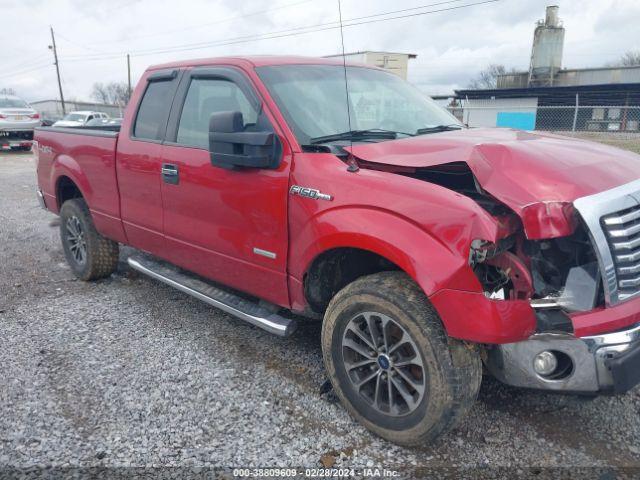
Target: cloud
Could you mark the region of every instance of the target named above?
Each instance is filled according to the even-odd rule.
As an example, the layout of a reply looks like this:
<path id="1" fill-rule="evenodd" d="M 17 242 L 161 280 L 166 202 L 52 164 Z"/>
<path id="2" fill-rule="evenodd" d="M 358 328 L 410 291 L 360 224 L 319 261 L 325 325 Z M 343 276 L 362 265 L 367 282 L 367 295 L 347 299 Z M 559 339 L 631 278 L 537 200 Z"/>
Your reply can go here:
<path id="1" fill-rule="evenodd" d="M 316 56 L 337 53 L 341 50 L 339 29 L 325 30 L 301 35 L 163 53 L 149 53 L 153 49 L 167 49 L 188 44 L 220 42 L 229 39 L 334 22 L 338 17 L 335 1 L 301 0 L 254 0 L 240 2 L 236 0 L 104 0 L 10 1 L 0 0 L 5 22 L 0 33 L 0 44 L 9 46 L 0 53 L 0 87 L 12 87 L 28 100 L 58 97 L 52 54 L 47 47 L 51 43 L 49 25 L 56 29 L 65 97 L 88 100 L 93 82 L 126 81 L 126 52 L 132 53 L 132 74 L 134 83 L 149 65 L 180 59 L 249 54 L 288 54 Z M 503 0 L 495 3 L 345 28 L 345 49 L 349 51 L 364 50 L 404 51 L 419 54 L 410 64 L 409 78 L 427 93 L 442 94 L 464 86 L 485 66 L 491 63 L 501 63 L 509 67 L 527 69 L 535 21 L 544 17 L 546 3 L 539 0 Z M 557 0 L 567 30 L 564 63 L 568 66 L 598 66 L 615 59 L 628 49 L 638 47 L 637 20 L 640 16 L 640 2 L 632 0 Z M 342 0 L 344 19 L 351 19 L 393 10 L 406 10 L 405 14 L 474 3 L 480 0 L 463 0 L 425 9 L 417 7 L 440 2 L 436 0 L 408 0 L 393 3 L 383 0 Z"/>

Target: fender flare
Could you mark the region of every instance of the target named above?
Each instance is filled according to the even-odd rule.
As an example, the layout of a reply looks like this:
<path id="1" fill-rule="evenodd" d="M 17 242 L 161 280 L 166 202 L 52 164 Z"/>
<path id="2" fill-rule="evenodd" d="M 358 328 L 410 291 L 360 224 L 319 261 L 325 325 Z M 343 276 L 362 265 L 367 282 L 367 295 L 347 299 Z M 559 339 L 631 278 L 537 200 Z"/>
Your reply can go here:
<path id="1" fill-rule="evenodd" d="M 290 258 L 297 260 L 291 263 L 290 275 L 301 282 L 316 258 L 323 253 L 336 248 L 355 248 L 373 252 L 395 264 L 412 278 L 419 285 L 426 295 L 430 296 L 444 288 L 481 292 L 481 285 L 467 264 L 468 260 L 447 245 L 459 246 L 459 242 L 447 238 L 446 244 L 413 222 L 390 211 L 367 207 L 353 207 L 349 206 L 323 211 L 307 222 L 299 232 L 291 236 Z"/>
<path id="2" fill-rule="evenodd" d="M 86 175 L 76 160 L 69 155 L 61 154 L 54 159 L 51 169 L 50 183 L 52 191 L 56 198 L 56 206 L 59 211 L 60 203 L 58 188 L 61 177 L 68 177 L 77 186 L 86 202 L 90 205 L 93 192 L 91 185 Z"/>

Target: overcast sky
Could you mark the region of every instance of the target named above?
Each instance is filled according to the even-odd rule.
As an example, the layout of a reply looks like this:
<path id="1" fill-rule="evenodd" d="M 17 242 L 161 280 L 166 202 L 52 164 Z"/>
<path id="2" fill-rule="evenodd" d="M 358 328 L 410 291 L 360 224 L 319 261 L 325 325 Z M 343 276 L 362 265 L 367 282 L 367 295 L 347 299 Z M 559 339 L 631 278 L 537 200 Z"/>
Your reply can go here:
<path id="1" fill-rule="evenodd" d="M 340 34 L 334 23 L 338 18 L 338 0 L 90 0 L 0 0 L 3 21 L 0 33 L 0 60 L 4 68 L 0 72 L 0 88 L 10 87 L 28 101 L 57 98 L 58 94 L 52 54 L 47 48 L 51 44 L 49 25 L 55 28 L 65 97 L 69 99 L 89 99 L 94 82 L 126 81 L 126 52 L 131 52 L 133 84 L 148 65 L 180 59 L 249 54 L 289 54 L 317 56 L 340 53 Z M 348 27 L 344 29 L 346 51 L 377 50 L 415 53 L 419 57 L 410 63 L 408 79 L 430 94 L 445 94 L 462 87 L 484 66 L 493 62 L 524 69 L 528 67 L 534 23 L 544 16 L 545 5 L 553 3 L 560 6 L 560 16 L 566 28 L 564 67 L 601 66 L 616 59 L 627 50 L 640 49 L 640 0 L 500 0 L 495 2 L 398 19 Z M 342 0 L 343 19 L 356 23 L 467 5 L 487 0 L 461 0 L 446 2 L 442 0 Z M 319 31 L 293 36 L 281 36 L 305 31 L 310 26 Z M 279 37 L 248 41 L 257 35 Z M 384 17 L 376 14 L 407 9 Z"/>

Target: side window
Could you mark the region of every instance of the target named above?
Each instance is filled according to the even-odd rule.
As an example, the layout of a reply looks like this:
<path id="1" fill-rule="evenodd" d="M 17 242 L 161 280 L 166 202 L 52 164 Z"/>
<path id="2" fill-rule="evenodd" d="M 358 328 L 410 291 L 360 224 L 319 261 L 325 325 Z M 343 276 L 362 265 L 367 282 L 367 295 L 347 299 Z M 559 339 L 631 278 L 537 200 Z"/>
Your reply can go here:
<path id="1" fill-rule="evenodd" d="M 138 138 L 154 140 L 161 140 L 166 122 L 166 117 L 170 108 L 173 91 L 173 82 L 170 80 L 161 80 L 149 82 L 138 110 L 133 131 L 133 136 Z"/>
<path id="2" fill-rule="evenodd" d="M 245 127 L 256 124 L 258 113 L 238 86 L 230 81 L 218 79 L 204 79 L 196 78 L 191 81 L 182 111 L 178 127 L 176 142 L 180 144 L 208 149 L 209 145 L 209 120 L 212 113 L 228 111 L 242 111 Z"/>

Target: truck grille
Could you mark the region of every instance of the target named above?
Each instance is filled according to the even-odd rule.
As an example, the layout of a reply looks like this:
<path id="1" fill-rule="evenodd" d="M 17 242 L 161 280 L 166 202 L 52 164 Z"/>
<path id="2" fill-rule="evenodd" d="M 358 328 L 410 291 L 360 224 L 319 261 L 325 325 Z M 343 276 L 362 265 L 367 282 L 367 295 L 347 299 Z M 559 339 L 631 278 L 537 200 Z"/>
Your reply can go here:
<path id="1" fill-rule="evenodd" d="M 615 268 L 619 299 L 623 300 L 640 292 L 640 206 L 634 206 L 602 217 L 602 227 L 606 234 Z"/>
<path id="2" fill-rule="evenodd" d="M 640 179 L 629 183 L 595 194 L 576 199 L 573 203 L 583 220 L 589 231 L 593 245 L 597 253 L 603 283 L 606 305 L 614 305 L 620 302 L 640 295 Z"/>

